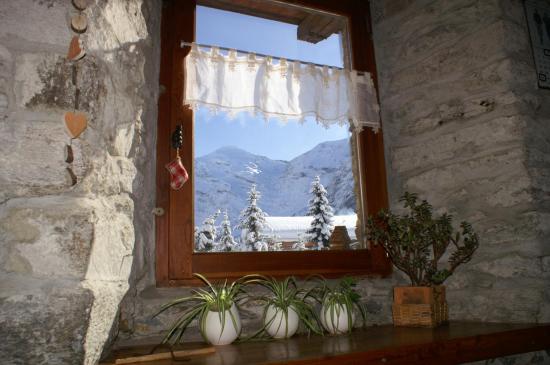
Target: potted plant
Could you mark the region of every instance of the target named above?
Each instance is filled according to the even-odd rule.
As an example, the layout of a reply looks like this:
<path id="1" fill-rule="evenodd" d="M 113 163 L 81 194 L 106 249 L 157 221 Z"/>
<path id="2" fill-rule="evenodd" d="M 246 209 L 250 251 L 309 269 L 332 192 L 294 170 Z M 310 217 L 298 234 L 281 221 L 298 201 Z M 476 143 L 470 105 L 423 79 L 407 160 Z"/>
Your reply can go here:
<path id="1" fill-rule="evenodd" d="M 163 306 L 155 315 L 155 316 L 175 306 L 192 303 L 192 305 L 184 310 L 171 327 L 162 342 L 174 344 L 180 342 L 185 331 L 194 319 L 198 319 L 201 334 L 206 341 L 214 345 L 224 345 L 232 343 L 240 334 L 242 328 L 239 314 L 236 303 L 243 292 L 243 286 L 241 281 L 236 281 L 229 285 L 226 280 L 222 285 L 213 285 L 203 276 L 199 274 L 193 274 L 206 284 L 207 288 L 193 289 L 191 295 L 177 299 Z"/>
<path id="2" fill-rule="evenodd" d="M 270 336 L 277 339 L 292 337 L 296 332 L 301 321 L 307 330 L 315 333 L 322 334 L 317 315 L 313 307 L 308 301 L 308 292 L 303 289 L 299 288 L 294 277 L 288 277 L 280 282 L 274 278 L 257 275 L 247 279 L 244 284 L 257 284 L 268 290 L 268 294 L 262 295 L 250 296 L 251 299 L 259 300 L 265 304 L 262 319 L 264 326 L 254 336 L 258 335 L 265 332 Z"/>
<path id="3" fill-rule="evenodd" d="M 478 237 L 468 222 L 461 222 L 459 232 L 453 229 L 451 215 L 443 214 L 438 217 L 433 217 L 433 207 L 425 200 L 418 202 L 417 194 L 405 193 L 401 199 L 407 212 L 401 216 L 388 211 L 381 210 L 376 216 L 367 218 L 367 239 L 382 246 L 395 267 L 404 272 L 411 279 L 411 287 L 394 287 L 394 299 L 393 312 L 394 324 L 400 326 L 423 326 L 434 327 L 447 321 L 448 315 L 443 282 L 455 271 L 458 266 L 469 261 L 478 246 Z M 447 265 L 440 269 L 439 264 L 450 246 L 454 249 L 448 254 Z"/>
<path id="4" fill-rule="evenodd" d="M 317 277 L 319 283 L 312 292 L 314 297 L 318 300 L 321 305 L 320 316 L 320 321 L 325 330 L 331 334 L 339 334 L 352 331 L 355 318 L 355 309 L 360 313 L 363 327 L 366 322 L 366 310 L 360 299 L 360 295 L 355 291 L 356 282 L 354 278 L 348 277 L 344 277 L 335 284 L 331 285 L 322 277 Z"/>

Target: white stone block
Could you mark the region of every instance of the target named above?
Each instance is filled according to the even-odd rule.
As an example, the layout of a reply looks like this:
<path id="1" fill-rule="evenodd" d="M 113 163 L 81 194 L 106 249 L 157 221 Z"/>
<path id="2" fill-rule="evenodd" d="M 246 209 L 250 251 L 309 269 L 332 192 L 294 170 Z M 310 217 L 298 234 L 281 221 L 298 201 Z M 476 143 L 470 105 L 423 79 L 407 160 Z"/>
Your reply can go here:
<path id="1" fill-rule="evenodd" d="M 57 122 L 46 122 L 38 120 L 20 120 L 16 121 L 8 120 L 0 123 L 0 164 L 2 168 L 0 174 L 0 199 L 17 196 L 50 194 L 63 192 L 69 188 L 65 179 L 66 164 L 64 160 L 64 149 L 69 140 L 59 113 Z"/>

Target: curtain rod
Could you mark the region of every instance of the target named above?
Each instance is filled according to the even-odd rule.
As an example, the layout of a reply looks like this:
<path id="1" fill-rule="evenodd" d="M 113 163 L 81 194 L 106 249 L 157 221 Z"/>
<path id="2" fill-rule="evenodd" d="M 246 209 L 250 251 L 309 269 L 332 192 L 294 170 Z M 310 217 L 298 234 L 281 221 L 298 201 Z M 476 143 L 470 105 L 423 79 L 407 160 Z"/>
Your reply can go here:
<path id="1" fill-rule="evenodd" d="M 320 67 L 326 67 L 339 70 L 344 70 L 344 68 L 333 66 L 327 65 L 308 62 L 306 61 L 291 59 L 283 57 L 269 55 L 258 53 L 237 49 L 210 45 L 194 43 L 181 41 L 180 46 L 182 48 L 186 47 L 190 47 L 194 44 L 198 47 L 211 48 L 215 47 L 221 50 L 230 51 L 235 51 L 238 53 L 250 54 L 253 53 L 257 56 L 265 58 L 270 57 L 274 59 L 278 59 L 279 60 L 284 59 L 291 63 L 298 62 L 304 64 L 309 64 Z M 358 72 L 358 74 L 363 74 L 363 72 Z"/>

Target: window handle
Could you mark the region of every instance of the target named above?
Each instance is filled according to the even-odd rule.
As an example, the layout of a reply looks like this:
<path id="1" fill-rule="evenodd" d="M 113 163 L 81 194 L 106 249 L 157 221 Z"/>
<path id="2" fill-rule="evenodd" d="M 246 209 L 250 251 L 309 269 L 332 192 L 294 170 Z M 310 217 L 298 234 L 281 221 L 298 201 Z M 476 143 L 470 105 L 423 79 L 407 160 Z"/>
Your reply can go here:
<path id="1" fill-rule="evenodd" d="M 165 210 L 161 207 L 156 207 L 152 210 L 152 214 L 153 214 L 158 217 L 163 216 L 165 214 Z"/>

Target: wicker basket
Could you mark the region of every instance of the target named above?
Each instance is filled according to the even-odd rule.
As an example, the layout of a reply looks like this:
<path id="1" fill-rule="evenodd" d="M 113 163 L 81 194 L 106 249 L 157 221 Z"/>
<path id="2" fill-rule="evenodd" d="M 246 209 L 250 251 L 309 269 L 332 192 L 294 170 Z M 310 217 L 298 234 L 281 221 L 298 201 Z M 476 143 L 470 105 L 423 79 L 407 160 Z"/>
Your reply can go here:
<path id="1" fill-rule="evenodd" d="M 437 286 L 435 287 L 394 287 L 394 294 L 393 315 L 394 326 L 424 327 L 436 327 L 448 321 L 448 309 L 445 297 L 445 286 Z"/>

